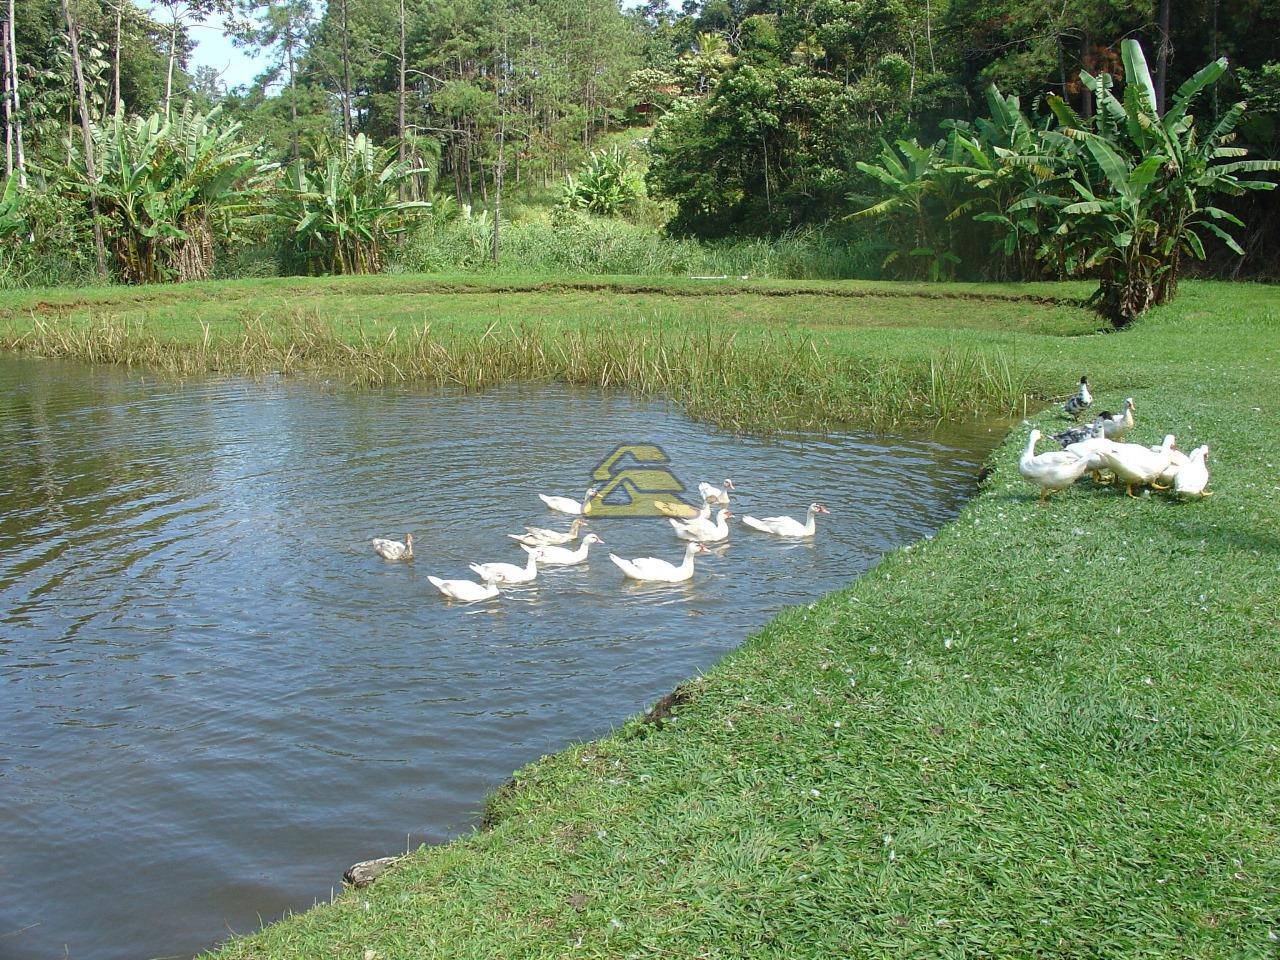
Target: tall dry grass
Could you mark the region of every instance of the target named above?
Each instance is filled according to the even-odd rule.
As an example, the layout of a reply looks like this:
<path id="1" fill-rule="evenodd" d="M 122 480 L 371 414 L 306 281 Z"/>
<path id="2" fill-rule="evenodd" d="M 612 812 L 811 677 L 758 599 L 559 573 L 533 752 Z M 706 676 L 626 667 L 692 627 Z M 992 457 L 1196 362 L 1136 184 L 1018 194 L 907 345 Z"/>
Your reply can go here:
<path id="1" fill-rule="evenodd" d="M 677 324 L 657 318 L 643 326 L 600 323 L 557 329 L 517 323 L 468 329 L 425 324 L 344 330 L 314 316 L 294 315 L 278 321 L 259 318 L 220 332 L 203 323 L 197 337 L 163 336 L 137 322 L 112 317 L 82 321 L 36 318 L 24 329 L 0 329 L 0 347 L 43 356 L 146 368 L 180 376 L 207 373 L 257 376 L 319 374 L 367 387 L 408 382 L 473 391 L 504 383 L 543 381 L 627 391 L 642 397 L 664 397 L 681 406 L 693 417 L 739 432 L 828 428 L 836 425 L 899 426 L 978 416 L 1007 416 L 1023 412 L 1032 392 L 1028 374 L 1015 370 L 998 351 L 948 347 L 927 361 L 858 357 L 798 333 L 722 334 L 710 324 Z"/>

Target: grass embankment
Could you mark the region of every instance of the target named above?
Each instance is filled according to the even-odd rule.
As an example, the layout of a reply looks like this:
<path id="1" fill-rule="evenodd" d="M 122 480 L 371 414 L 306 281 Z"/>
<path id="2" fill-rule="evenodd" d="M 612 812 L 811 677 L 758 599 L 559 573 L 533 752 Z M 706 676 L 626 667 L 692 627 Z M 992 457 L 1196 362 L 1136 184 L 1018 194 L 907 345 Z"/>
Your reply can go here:
<path id="1" fill-rule="evenodd" d="M 1158 495 L 1136 500 L 1084 482 L 1042 507 L 1015 474 L 1021 427 L 995 457 L 995 472 L 960 517 L 931 540 L 895 553 L 844 591 L 783 614 L 708 674 L 686 685 L 673 716 L 660 725 L 630 720 L 608 737 L 533 763 L 488 803 L 488 828 L 447 846 L 415 853 L 371 887 L 222 947 L 222 960 L 375 956 L 379 958 L 607 956 L 1045 956 L 1273 957 L 1280 934 L 1280 436 L 1280 290 L 1188 283 L 1180 300 L 1119 335 L 1066 337 L 1036 325 L 992 330 L 990 303 L 964 303 L 975 322 L 962 331 L 908 325 L 835 327 L 821 344 L 835 356 L 915 358 L 956 342 L 1067 386 L 1088 371 L 1102 407 L 1136 396 L 1140 421 L 1133 438 L 1151 443 L 1172 430 L 1185 448 L 1209 442 L 1216 497 L 1182 505 Z M 760 302 L 749 317 L 727 319 L 745 336 L 770 322 Z M 918 324 L 943 302 L 910 300 Z"/>
<path id="2" fill-rule="evenodd" d="M 732 428 L 810 427 L 853 419 L 868 424 L 923 422 L 975 414 L 1004 415 L 1022 412 L 1028 399 L 1062 386 L 1057 371 L 1042 371 L 1035 344 L 1041 339 L 1095 330 L 1099 321 L 1076 302 L 1086 288 L 797 282 L 641 281 L 626 278 L 530 279 L 376 277 L 339 280 L 259 280 L 138 289 L 63 290 L 0 294 L 0 345 L 52 354 L 185 372 L 325 372 L 367 384 L 406 379 L 475 388 L 508 381 L 551 380 L 669 395 L 695 416 Z"/>

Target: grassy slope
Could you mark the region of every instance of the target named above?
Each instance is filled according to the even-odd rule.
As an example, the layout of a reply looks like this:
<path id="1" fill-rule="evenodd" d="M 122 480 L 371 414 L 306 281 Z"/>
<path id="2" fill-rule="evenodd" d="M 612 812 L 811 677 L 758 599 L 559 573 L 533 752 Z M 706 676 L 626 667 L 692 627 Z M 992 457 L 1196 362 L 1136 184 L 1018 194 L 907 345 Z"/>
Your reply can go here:
<path id="1" fill-rule="evenodd" d="M 807 608 L 787 611 L 708 675 L 688 685 L 689 699 L 662 728 L 630 721 L 608 737 L 532 764 L 489 805 L 492 828 L 414 856 L 374 886 L 225 946 L 221 958 L 359 957 L 370 948 L 381 958 L 595 956 L 1272 956 L 1280 933 L 1280 498 L 1280 290 L 1190 283 L 1179 301 L 1123 335 L 1064 337 L 1037 332 L 887 328 L 841 331 L 828 348 L 913 354 L 955 339 L 1032 358 L 1049 377 L 1088 370 L 1102 406 L 1137 397 L 1140 441 L 1156 442 L 1168 428 L 1186 448 L 1209 441 L 1216 497 L 1181 505 L 1160 496 L 1134 500 L 1083 483 L 1041 508 L 1013 470 L 1022 428 L 997 455 L 996 471 L 970 506 L 936 538 L 896 553 L 851 586 Z M 933 310 L 913 297 L 902 310 Z"/>

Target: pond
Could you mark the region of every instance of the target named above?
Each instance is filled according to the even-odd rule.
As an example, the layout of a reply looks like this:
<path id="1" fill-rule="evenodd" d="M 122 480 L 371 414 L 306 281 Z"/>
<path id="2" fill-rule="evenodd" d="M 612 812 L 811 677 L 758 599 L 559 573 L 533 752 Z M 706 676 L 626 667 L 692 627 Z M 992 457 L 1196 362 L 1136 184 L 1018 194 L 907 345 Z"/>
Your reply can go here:
<path id="1" fill-rule="evenodd" d="M 474 826 L 484 797 L 520 765 L 576 740 L 594 738 L 720 658 L 785 606 L 810 601 L 860 575 L 884 552 L 935 531 L 971 496 L 980 463 L 1003 430 L 978 427 L 919 440 L 852 433 L 764 440 L 721 435 L 660 404 L 543 385 L 473 394 L 353 389 L 318 382 L 211 379 L 175 383 L 111 369 L 0 356 L 0 934 L 0 957 L 103 959 L 188 955 L 328 896 L 349 863 L 455 837 Z M 829 506 L 812 542 L 783 542 L 735 525 L 728 545 L 700 557 L 693 581 L 679 586 L 628 586 L 606 555 L 679 557 L 682 546 L 663 519 L 592 519 L 589 526 L 607 542 L 584 567 L 548 571 L 534 584 L 472 606 L 445 602 L 426 576 L 469 577 L 466 562 L 525 559 L 507 535 L 527 523 L 567 527 L 537 499 L 538 492 L 581 495 L 598 463 L 621 443 L 657 444 L 683 485 L 734 478 L 736 513 L 800 515 L 813 499 Z M 415 534 L 415 561 L 392 565 L 372 554 L 369 537 Z"/>

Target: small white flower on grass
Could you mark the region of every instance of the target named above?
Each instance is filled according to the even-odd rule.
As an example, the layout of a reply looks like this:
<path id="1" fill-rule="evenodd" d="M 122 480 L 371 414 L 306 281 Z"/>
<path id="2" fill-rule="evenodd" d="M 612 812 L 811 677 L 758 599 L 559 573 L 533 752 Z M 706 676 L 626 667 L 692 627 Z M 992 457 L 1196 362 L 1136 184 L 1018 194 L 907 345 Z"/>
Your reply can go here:
<path id="1" fill-rule="evenodd" d="M 953 644 L 953 640 L 949 637 L 944 639 L 943 644 L 945 649 L 951 649 Z"/>
<path id="2" fill-rule="evenodd" d="M 597 839 L 604 840 L 607 836 L 607 830 L 601 829 L 596 831 L 596 835 Z"/>
<path id="3" fill-rule="evenodd" d="M 842 726 L 842 722 L 840 721 L 835 721 L 833 724 L 834 729 L 840 729 Z"/>
<path id="4" fill-rule="evenodd" d="M 1148 676 L 1143 678 L 1142 682 L 1146 685 L 1153 685 L 1154 679 Z"/>
<path id="5" fill-rule="evenodd" d="M 821 796 L 821 795 L 819 790 L 815 788 L 810 790 L 810 797 L 817 798 Z"/>
<path id="6" fill-rule="evenodd" d="M 888 858 L 891 862 L 896 860 L 896 852 L 892 848 L 889 852 Z"/>
<path id="7" fill-rule="evenodd" d="M 622 923 L 616 918 L 610 918 L 610 927 L 616 930 L 622 929 Z"/>
<path id="8" fill-rule="evenodd" d="M 892 835 L 887 834 L 883 836 L 883 846 L 891 846 L 893 843 L 893 839 Z"/>

